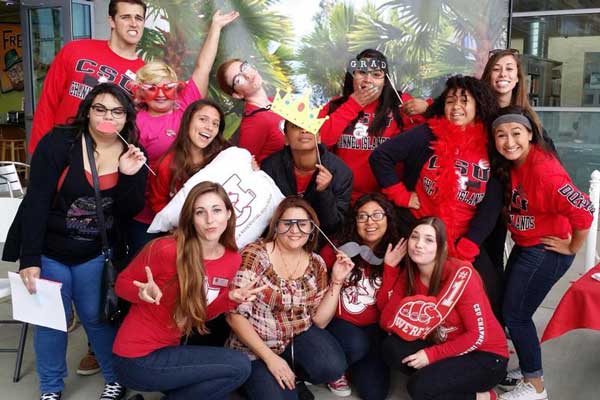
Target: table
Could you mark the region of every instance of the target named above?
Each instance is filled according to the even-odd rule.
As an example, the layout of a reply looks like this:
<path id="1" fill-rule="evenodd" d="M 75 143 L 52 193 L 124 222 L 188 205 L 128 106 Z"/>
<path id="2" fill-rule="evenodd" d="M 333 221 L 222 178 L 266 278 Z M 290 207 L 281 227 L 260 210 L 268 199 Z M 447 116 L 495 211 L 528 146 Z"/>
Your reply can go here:
<path id="1" fill-rule="evenodd" d="M 569 331 L 582 328 L 600 330 L 600 281 L 591 278 L 592 274 L 600 272 L 600 264 L 598 264 L 571 285 L 565 293 L 550 320 L 543 334 L 541 341 L 551 340 Z"/>

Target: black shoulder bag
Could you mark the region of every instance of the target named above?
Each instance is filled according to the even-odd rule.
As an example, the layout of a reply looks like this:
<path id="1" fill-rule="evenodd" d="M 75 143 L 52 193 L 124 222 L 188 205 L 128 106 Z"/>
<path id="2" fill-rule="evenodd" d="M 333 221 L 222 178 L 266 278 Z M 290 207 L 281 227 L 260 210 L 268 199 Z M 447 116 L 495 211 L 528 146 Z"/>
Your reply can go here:
<path id="1" fill-rule="evenodd" d="M 124 310 L 114 289 L 118 271 L 114 265 L 111 257 L 106 228 L 98 175 L 95 162 L 91 136 L 85 134 L 85 139 L 88 158 L 94 186 L 96 205 L 96 209 L 98 220 L 98 228 L 102 241 L 102 253 L 104 257 L 104 264 L 102 274 L 100 312 L 99 316 L 101 321 L 108 323 L 115 324 L 119 323 L 124 314 Z"/>

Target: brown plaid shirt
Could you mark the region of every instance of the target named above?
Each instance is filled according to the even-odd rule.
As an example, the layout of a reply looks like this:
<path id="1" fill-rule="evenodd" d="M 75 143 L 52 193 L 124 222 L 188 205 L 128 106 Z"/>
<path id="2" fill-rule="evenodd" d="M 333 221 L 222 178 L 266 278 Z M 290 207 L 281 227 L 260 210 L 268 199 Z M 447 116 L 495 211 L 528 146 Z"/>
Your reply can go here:
<path id="1" fill-rule="evenodd" d="M 259 277 L 256 287 L 267 285 L 266 289 L 259 293 L 253 302 L 241 304 L 232 312 L 237 313 L 247 318 L 250 323 L 267 346 L 277 354 L 281 354 L 294 336 L 307 330 L 312 324 L 312 317 L 320 303 L 328 287 L 327 271 L 323 259 L 316 253 L 311 254 L 309 264 L 303 276 L 297 279 L 286 280 L 278 276 L 272 265 L 264 242 L 258 241 L 246 246 L 241 252 L 242 264 L 232 282 L 232 287 L 243 287 Z M 233 331 L 227 343 L 228 347 L 247 353 L 252 360 L 257 358 L 242 342 Z"/>

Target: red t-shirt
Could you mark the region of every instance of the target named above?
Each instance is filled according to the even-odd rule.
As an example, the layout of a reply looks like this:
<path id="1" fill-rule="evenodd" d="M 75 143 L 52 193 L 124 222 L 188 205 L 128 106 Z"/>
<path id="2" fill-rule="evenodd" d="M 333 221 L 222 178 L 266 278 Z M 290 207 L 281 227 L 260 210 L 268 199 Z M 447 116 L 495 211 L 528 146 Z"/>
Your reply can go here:
<path id="1" fill-rule="evenodd" d="M 269 110 L 259 110 L 260 107 L 246 102 L 243 113 L 244 113 L 240 126 L 239 147 L 247 149 L 254 156 L 259 164 L 266 158 L 273 153 L 283 149 L 285 142 L 284 135 L 280 128 L 280 123 L 284 119 L 277 114 Z"/>
<path id="2" fill-rule="evenodd" d="M 123 357 L 141 357 L 163 347 L 178 345 L 182 334 L 175 324 L 173 316 L 179 291 L 176 267 L 176 240 L 172 235 L 153 241 L 140 252 L 123 272 L 118 275 L 115 289 L 118 296 L 133 304 L 117 334 L 113 347 L 113 353 Z M 229 285 L 241 263 L 241 256 L 236 251 L 226 250 L 223 256 L 214 260 L 204 260 L 205 274 L 205 288 L 207 295 L 207 313 L 206 320 L 210 320 L 234 308 L 237 304 L 229 300 Z M 149 303 L 141 300 L 138 296 L 138 288 L 132 284 L 134 280 L 147 282 L 145 266 L 150 266 L 154 280 L 161 290 L 163 295 L 159 305 Z"/>
<path id="3" fill-rule="evenodd" d="M 305 192 L 312 178 L 314 171 L 307 174 L 299 174 L 297 170 L 294 167 L 294 172 L 296 180 L 297 194 L 301 197 Z"/>

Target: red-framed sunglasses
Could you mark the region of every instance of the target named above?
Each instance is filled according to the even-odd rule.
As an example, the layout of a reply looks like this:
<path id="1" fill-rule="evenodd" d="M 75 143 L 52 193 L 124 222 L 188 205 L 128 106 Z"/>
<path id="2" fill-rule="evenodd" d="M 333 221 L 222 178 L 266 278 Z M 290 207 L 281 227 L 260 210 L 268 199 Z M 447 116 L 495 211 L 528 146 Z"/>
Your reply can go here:
<path id="1" fill-rule="evenodd" d="M 178 98 L 179 93 L 183 90 L 185 86 L 184 82 L 179 81 L 175 82 L 166 83 L 161 85 L 144 83 L 138 84 L 133 86 L 133 92 L 135 97 L 142 101 L 146 102 L 150 101 L 154 99 L 158 96 L 159 91 L 162 91 L 165 97 L 169 99 L 174 100 Z"/>

